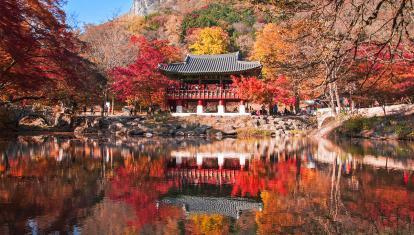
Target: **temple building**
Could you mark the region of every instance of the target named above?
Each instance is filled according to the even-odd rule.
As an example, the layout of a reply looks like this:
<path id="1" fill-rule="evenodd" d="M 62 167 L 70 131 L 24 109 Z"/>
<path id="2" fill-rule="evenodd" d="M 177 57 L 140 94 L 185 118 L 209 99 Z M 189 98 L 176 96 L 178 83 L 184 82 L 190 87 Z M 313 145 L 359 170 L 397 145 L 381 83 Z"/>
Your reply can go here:
<path id="1" fill-rule="evenodd" d="M 245 100 L 241 99 L 238 93 L 232 86 L 232 76 L 260 76 L 262 67 L 261 62 L 254 62 L 240 61 L 240 57 L 238 52 L 234 53 L 215 55 L 187 55 L 185 61 L 180 63 L 163 64 L 159 66 L 160 71 L 170 78 L 178 81 L 178 85 L 169 88 L 167 95 L 168 102 L 175 116 L 182 116 L 194 114 L 201 115 L 245 115 L 249 113 L 246 111 Z"/>

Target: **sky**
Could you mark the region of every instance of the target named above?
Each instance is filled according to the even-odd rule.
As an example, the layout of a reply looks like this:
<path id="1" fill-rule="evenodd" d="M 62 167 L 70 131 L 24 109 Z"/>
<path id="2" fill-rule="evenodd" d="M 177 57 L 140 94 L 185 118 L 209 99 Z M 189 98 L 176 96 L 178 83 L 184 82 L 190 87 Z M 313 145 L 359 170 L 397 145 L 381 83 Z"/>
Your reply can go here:
<path id="1" fill-rule="evenodd" d="M 112 18 L 117 15 L 125 13 L 129 11 L 132 5 L 132 0 L 67 0 L 67 3 L 64 7 L 67 17 L 68 23 L 73 26 L 81 27 L 87 23 L 95 23 L 95 24 L 104 22 Z"/>

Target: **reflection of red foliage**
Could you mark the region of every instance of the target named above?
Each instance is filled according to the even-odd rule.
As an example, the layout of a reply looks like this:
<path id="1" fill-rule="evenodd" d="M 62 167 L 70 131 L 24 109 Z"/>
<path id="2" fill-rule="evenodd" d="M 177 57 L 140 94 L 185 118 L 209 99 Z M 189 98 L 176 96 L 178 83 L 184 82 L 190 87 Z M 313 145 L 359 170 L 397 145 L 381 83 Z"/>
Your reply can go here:
<path id="1" fill-rule="evenodd" d="M 262 190 L 265 186 L 265 179 L 261 179 L 261 177 L 256 175 L 252 175 L 247 172 L 241 172 L 237 178 L 236 182 L 233 187 L 232 194 L 234 196 L 239 195 L 239 194 L 243 197 L 247 195 L 248 194 L 251 196 L 255 197 L 255 196 L 259 195 L 260 190 Z"/>
<path id="2" fill-rule="evenodd" d="M 136 216 L 136 220 L 128 222 L 130 225 L 139 230 L 141 228 L 145 225 L 153 223 L 160 218 L 167 218 L 172 216 L 168 216 L 168 208 L 158 209 L 156 202 L 159 197 L 167 193 L 170 188 L 174 186 L 174 181 L 168 181 L 165 176 L 165 161 L 161 159 L 149 162 L 147 159 L 142 158 L 133 164 L 126 163 L 126 167 L 117 168 L 116 175 L 111 182 L 111 189 L 109 197 L 113 200 L 122 201 L 130 205 L 134 208 Z"/>
<path id="3" fill-rule="evenodd" d="M 295 166 L 296 160 L 288 160 L 288 161 L 270 165 L 264 162 L 260 161 L 254 161 L 252 164 L 252 171 L 245 172 L 241 172 L 238 176 L 232 190 L 232 195 L 235 196 L 239 195 L 244 196 L 249 195 L 255 197 L 259 195 L 260 191 L 267 190 L 274 191 L 279 193 L 283 195 L 287 195 L 289 182 L 295 179 Z"/>
<path id="4" fill-rule="evenodd" d="M 413 223 L 414 221 L 414 197 L 404 189 L 386 188 L 381 189 L 365 189 L 362 195 L 358 196 L 359 200 L 355 202 L 351 202 L 347 203 L 347 207 L 355 214 L 357 213 L 381 226 L 386 227 L 396 228 L 400 225 L 406 222 Z"/>
<path id="5" fill-rule="evenodd" d="M 35 160 L 29 159 L 31 158 L 27 156 L 23 156 L 20 158 L 12 159 L 8 161 L 9 167 L 8 171 L 9 170 L 7 174 L 10 176 L 17 177 L 43 177 L 48 170 L 54 166 L 56 162 L 51 159 L 39 159 Z M 4 171 L 6 170 L 5 163 L 3 166 Z"/>

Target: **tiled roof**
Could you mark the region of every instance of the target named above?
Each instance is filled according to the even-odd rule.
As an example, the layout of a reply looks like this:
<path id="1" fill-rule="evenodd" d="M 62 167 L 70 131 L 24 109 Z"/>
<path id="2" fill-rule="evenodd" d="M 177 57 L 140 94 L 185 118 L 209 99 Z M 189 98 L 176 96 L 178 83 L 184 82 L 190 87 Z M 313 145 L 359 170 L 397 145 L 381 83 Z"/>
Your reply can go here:
<path id="1" fill-rule="evenodd" d="M 187 56 L 184 62 L 179 63 L 163 64 L 159 65 L 160 70 L 168 74 L 192 75 L 207 74 L 227 74 L 238 73 L 255 69 L 259 69 L 263 66 L 259 62 L 255 62 L 239 61 L 239 52 L 235 53 L 214 55 L 187 55 Z"/>

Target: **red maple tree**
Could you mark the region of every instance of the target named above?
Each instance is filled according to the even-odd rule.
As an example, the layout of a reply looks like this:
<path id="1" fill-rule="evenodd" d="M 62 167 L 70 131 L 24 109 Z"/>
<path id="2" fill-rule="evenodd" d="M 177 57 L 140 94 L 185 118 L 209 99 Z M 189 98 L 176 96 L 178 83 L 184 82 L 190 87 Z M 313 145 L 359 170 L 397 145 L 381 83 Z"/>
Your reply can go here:
<path id="1" fill-rule="evenodd" d="M 67 93 L 75 94 L 79 87 L 84 84 L 82 71 L 87 67 L 87 63 L 78 56 L 79 42 L 66 23 L 64 11 L 61 9 L 62 1 L 58 0 L 40 1 L 41 0 L 26 1 L 3 0 L 0 7 L 0 91 L 2 98 L 11 101 L 17 101 L 27 99 L 54 97 L 58 94 Z"/>
<path id="2" fill-rule="evenodd" d="M 233 85 L 237 90 L 242 99 L 263 104 L 272 105 L 279 103 L 282 103 L 287 105 L 294 104 L 295 100 L 291 93 L 289 89 L 289 83 L 285 76 L 281 75 L 277 79 L 271 80 L 265 80 L 259 79 L 255 77 L 239 77 L 233 76 Z"/>
<path id="3" fill-rule="evenodd" d="M 179 54 L 177 47 L 169 46 L 167 41 L 157 40 L 148 41 L 144 36 L 134 36 L 131 41 L 139 47 L 139 53 L 135 62 L 127 67 L 117 67 L 111 73 L 114 81 L 112 88 L 120 99 L 124 100 L 137 102 L 144 106 L 157 105 L 161 105 L 165 104 L 165 100 L 166 90 L 173 82 L 161 73 L 158 69 L 159 64 L 166 63 L 176 60 Z"/>
<path id="4" fill-rule="evenodd" d="M 401 45 L 396 49 L 386 48 L 384 49 L 377 45 L 363 45 L 357 52 L 358 63 L 355 69 L 356 78 L 356 82 L 359 86 L 359 90 L 362 96 L 366 98 L 374 99 L 383 104 L 383 105 L 387 102 L 394 102 L 400 99 L 412 97 L 414 94 L 414 45 Z"/>

